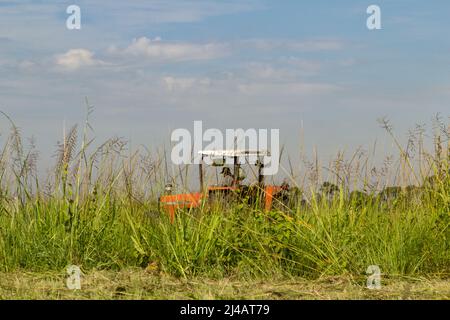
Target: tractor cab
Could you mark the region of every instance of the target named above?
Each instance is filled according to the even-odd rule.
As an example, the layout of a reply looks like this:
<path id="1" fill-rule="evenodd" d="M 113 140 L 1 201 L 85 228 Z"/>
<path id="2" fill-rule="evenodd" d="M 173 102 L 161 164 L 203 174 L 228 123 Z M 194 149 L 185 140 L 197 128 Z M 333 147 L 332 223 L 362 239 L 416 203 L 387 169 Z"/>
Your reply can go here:
<path id="1" fill-rule="evenodd" d="M 173 219 L 177 209 L 188 209 L 198 207 L 203 204 L 210 203 L 217 199 L 226 199 L 226 202 L 245 199 L 253 204 L 262 201 L 262 205 L 266 211 L 271 209 L 274 196 L 284 188 L 282 186 L 266 185 L 264 179 L 263 170 L 264 157 L 271 155 L 268 150 L 204 150 L 199 152 L 200 157 L 199 170 L 199 191 L 194 193 L 174 194 L 171 193 L 172 187 L 167 187 L 164 195 L 159 198 L 160 207 Z M 207 165 L 216 167 L 216 183 L 207 183 L 205 173 Z M 246 174 L 242 168 L 243 164 L 249 167 L 250 172 L 256 181 L 251 185 L 243 183 L 246 178 Z M 222 167 L 219 178 L 217 167 Z"/>
<path id="2" fill-rule="evenodd" d="M 264 182 L 264 177 L 262 173 L 263 163 L 263 158 L 270 155 L 268 151 L 261 151 L 257 150 L 253 151 L 249 150 L 205 150 L 198 152 L 201 156 L 199 167 L 200 187 L 202 191 L 205 189 L 204 176 L 204 172 L 205 160 L 208 159 L 212 167 L 222 167 L 220 174 L 223 175 L 216 185 L 208 186 L 208 190 L 217 190 L 224 189 L 235 190 L 240 188 L 247 175 L 241 165 L 246 164 L 252 172 L 253 176 L 257 177 L 257 182 L 259 186 L 263 186 Z M 251 157 L 255 160 L 253 169 L 250 163 Z"/>

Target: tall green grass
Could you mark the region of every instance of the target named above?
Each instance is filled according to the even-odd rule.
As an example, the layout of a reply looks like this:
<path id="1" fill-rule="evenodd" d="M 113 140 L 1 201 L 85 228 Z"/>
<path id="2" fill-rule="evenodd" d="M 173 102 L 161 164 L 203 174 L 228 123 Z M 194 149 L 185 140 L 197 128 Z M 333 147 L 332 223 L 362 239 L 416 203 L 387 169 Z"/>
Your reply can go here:
<path id="1" fill-rule="evenodd" d="M 336 174 L 327 179 L 335 184 L 321 184 L 317 174 L 318 168 L 312 165 L 302 180 L 292 174 L 290 180 L 297 192 L 290 193 L 287 201 L 276 200 L 272 211 L 266 212 L 242 201 L 227 206 L 218 204 L 178 212 L 172 224 L 167 215 L 158 209 L 157 198 L 167 180 L 176 180 L 176 174 L 169 178 L 161 154 L 142 151 L 130 154 L 123 140 L 111 139 L 95 149 L 89 135 L 88 118 L 78 147 L 76 126 L 68 131 L 59 147 L 55 168 L 45 181 L 38 180 L 36 170 L 36 150 L 24 148 L 19 129 L 12 122 L 10 135 L 2 144 L 0 159 L 0 271 L 12 271 L 20 269 L 33 271 L 62 270 L 69 264 L 78 264 L 84 269 L 117 269 L 133 266 L 156 266 L 161 272 L 181 277 L 201 276 L 216 277 L 295 277 L 317 278 L 325 275 L 362 274 L 369 265 L 379 265 L 384 275 L 423 275 L 448 276 L 450 269 L 450 205 L 449 150 L 441 137 L 448 137 L 448 132 L 440 133 L 432 153 L 425 153 L 422 141 L 418 138 L 420 166 L 415 165 L 410 150 L 399 145 L 399 161 L 395 170 L 369 168 L 370 159 L 354 155 L 346 164 L 340 155 L 329 171 Z M 398 189 L 387 189 L 388 180 L 397 182 Z M 186 180 L 187 174 L 181 168 L 177 178 Z M 392 129 L 384 122 L 385 127 L 392 135 Z M 393 197 L 387 190 L 396 190 Z M 309 179 L 310 183 L 300 183 Z"/>

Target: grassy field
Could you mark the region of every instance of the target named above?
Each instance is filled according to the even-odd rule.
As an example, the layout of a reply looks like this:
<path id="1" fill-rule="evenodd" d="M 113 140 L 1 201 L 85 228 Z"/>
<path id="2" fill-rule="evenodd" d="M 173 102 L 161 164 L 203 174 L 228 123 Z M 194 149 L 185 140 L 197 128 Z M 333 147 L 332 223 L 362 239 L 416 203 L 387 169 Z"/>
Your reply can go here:
<path id="1" fill-rule="evenodd" d="M 76 126 L 69 130 L 60 146 L 54 171 L 44 181 L 37 178 L 35 149 L 25 149 L 18 128 L 11 122 L 11 133 L 3 143 L 0 162 L 0 298 L 91 298 L 95 299 L 116 298 L 183 298 L 332 299 L 348 298 L 403 299 L 426 298 L 448 299 L 450 264 L 450 188 L 449 169 L 450 149 L 444 144 L 449 139 L 447 130 L 436 134 L 433 152 L 427 153 L 420 134 L 403 149 L 400 145 L 397 165 L 390 163 L 381 168 L 372 167 L 369 156 L 357 153 L 346 161 L 341 154 L 328 169 L 333 173 L 324 178 L 321 174 L 317 162 L 304 172 L 303 179 L 291 173 L 292 190 L 283 201 L 276 201 L 273 210 L 267 212 L 244 201 L 202 207 L 178 213 L 173 224 L 158 208 L 157 198 L 168 180 L 177 185 L 187 185 L 188 170 L 182 167 L 177 174 L 168 174 L 164 167 L 162 155 L 140 152 L 130 153 L 121 139 L 110 139 L 95 150 L 88 136 L 88 125 L 84 128 L 80 145 Z M 65 267 L 72 264 L 80 266 L 85 274 L 82 291 L 74 292 L 64 288 Z M 383 288 L 374 292 L 365 288 L 366 270 L 369 265 L 377 265 L 381 268 Z M 386 129 L 392 134 L 390 127 L 384 123 Z M 414 149 L 418 154 L 415 159 L 412 154 Z"/>
<path id="2" fill-rule="evenodd" d="M 24 272 L 0 273 L 0 299 L 184 299 L 223 299 L 227 300 L 242 299 L 255 299 L 259 300 L 270 299 L 378 299 L 404 300 L 413 299 L 450 299 L 450 279 L 434 279 L 407 277 L 383 277 L 381 290 L 370 290 L 365 287 L 365 277 L 326 277 L 313 281 L 300 278 L 295 279 L 239 279 L 233 278 L 209 279 L 202 277 L 198 278 L 184 279 L 157 274 L 140 269 L 128 269 L 117 272 L 111 271 L 91 271 L 82 277 L 82 285 L 81 290 L 69 290 L 66 286 L 66 277 L 65 273 L 46 272 L 34 273 Z"/>

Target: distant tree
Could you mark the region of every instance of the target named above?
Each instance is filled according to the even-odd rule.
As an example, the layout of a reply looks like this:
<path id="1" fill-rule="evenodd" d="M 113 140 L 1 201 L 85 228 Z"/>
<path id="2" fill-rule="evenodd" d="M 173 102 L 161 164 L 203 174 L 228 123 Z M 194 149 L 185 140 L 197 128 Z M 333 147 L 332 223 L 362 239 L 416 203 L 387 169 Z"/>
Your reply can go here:
<path id="1" fill-rule="evenodd" d="M 361 207 L 365 206 L 368 202 L 372 200 L 370 196 L 365 192 L 358 190 L 354 190 L 349 194 L 349 198 L 350 204 L 356 207 Z"/>
<path id="2" fill-rule="evenodd" d="M 392 201 L 396 199 L 401 195 L 402 191 L 401 187 L 397 186 L 393 186 L 389 187 L 385 187 L 378 195 L 380 200 L 384 202 L 388 202 Z"/>
<path id="3" fill-rule="evenodd" d="M 326 198 L 328 199 L 332 199 L 336 192 L 337 193 L 339 191 L 339 187 L 336 185 L 329 182 L 324 182 L 321 186 L 319 190 L 321 194 L 321 196 Z"/>

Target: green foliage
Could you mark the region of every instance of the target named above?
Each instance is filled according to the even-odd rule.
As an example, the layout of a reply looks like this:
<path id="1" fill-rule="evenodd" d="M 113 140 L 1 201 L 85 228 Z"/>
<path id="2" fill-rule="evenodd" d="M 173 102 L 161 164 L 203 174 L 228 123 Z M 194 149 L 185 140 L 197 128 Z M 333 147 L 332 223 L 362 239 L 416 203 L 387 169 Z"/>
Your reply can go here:
<path id="1" fill-rule="evenodd" d="M 275 199 L 273 210 L 268 212 L 248 199 L 237 201 L 239 195 L 191 210 L 180 210 L 172 224 L 166 212 L 157 208 L 157 197 L 168 178 L 164 176 L 165 169 L 158 157 L 136 154 L 124 159 L 124 145 L 119 139 L 111 139 L 89 155 L 86 128 L 80 151 L 76 152 L 76 130 L 72 129 L 62 144 L 55 171 L 54 182 L 42 187 L 33 170 L 33 153 L 24 151 L 18 130 L 15 126 L 0 155 L 0 272 L 20 269 L 37 271 L 62 270 L 69 264 L 78 264 L 84 269 L 120 269 L 126 267 L 141 267 L 156 266 L 162 272 L 180 277 L 207 276 L 212 277 L 235 276 L 300 276 L 314 279 L 326 275 L 359 274 L 364 273 L 368 265 L 378 264 L 384 274 L 399 275 L 433 274 L 446 275 L 450 272 L 450 184 L 447 158 L 437 165 L 433 159 L 431 167 L 435 172 L 434 178 L 426 179 L 423 185 L 418 187 L 387 187 L 378 192 L 350 191 L 348 184 L 323 183 L 318 194 L 312 186 L 310 196 L 297 186 L 282 196 L 285 202 Z M 351 181 L 341 175 L 339 181 Z"/>

